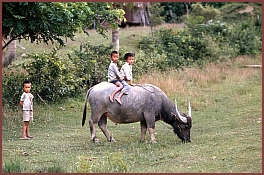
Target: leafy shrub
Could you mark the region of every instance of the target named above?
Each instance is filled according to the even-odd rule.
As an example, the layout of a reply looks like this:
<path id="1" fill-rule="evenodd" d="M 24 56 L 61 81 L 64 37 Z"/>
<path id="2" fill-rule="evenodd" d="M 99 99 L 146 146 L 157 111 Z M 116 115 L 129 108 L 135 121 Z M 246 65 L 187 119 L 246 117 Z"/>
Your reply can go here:
<path id="1" fill-rule="evenodd" d="M 219 17 L 221 13 L 218 9 L 216 9 L 213 7 L 209 5 L 205 5 L 204 7 L 201 3 L 197 3 L 190 5 L 192 6 L 192 10 L 189 16 L 189 17 L 191 16 L 195 17 L 193 16 L 199 16 L 197 17 L 201 16 L 203 17 L 203 21 L 200 22 L 205 23 L 210 20 L 214 20 L 219 19 Z"/>
<path id="2" fill-rule="evenodd" d="M 82 86 L 86 86 L 90 87 L 98 83 L 103 81 L 107 81 L 107 75 L 108 67 L 110 63 L 110 55 L 113 46 L 106 46 L 102 44 L 95 46 L 91 45 L 89 42 L 87 43 L 82 44 L 82 50 L 80 51 L 75 49 L 68 53 L 68 56 L 72 63 L 75 68 L 74 73 L 75 71 L 75 77 L 77 78 L 81 78 L 82 80 Z"/>
<path id="3" fill-rule="evenodd" d="M 38 94 L 42 97 L 50 101 L 56 101 L 63 97 L 69 97 L 74 96 L 81 91 L 81 84 L 82 78 L 76 78 L 73 71 L 74 67 L 71 64 L 67 59 L 61 59 L 57 56 L 55 48 L 50 54 L 45 53 L 37 54 L 39 53 L 28 55 L 33 60 L 22 64 L 24 69 L 28 72 L 28 78 L 32 83 L 32 91 L 35 95 Z"/>
<path id="4" fill-rule="evenodd" d="M 165 66 L 176 68 L 178 68 L 190 65 L 192 65 L 196 60 L 205 59 L 211 56 L 211 51 L 207 49 L 207 43 L 203 40 L 199 38 L 191 36 L 187 30 L 181 30 L 167 29 L 161 28 L 163 29 L 158 30 L 153 37 L 146 37 L 141 40 L 139 47 L 147 53 L 151 54 L 156 52 L 161 55 L 166 55 L 166 62 L 164 62 Z"/>
<path id="5" fill-rule="evenodd" d="M 262 52 L 262 23 L 261 19 L 255 18 L 252 19 L 254 20 L 250 19 L 242 22 L 231 30 L 229 37 L 229 41 L 232 46 L 238 49 L 239 55 L 255 55 L 261 52 Z"/>
<path id="6" fill-rule="evenodd" d="M 228 3 L 221 7 L 220 9 L 221 13 L 221 17 L 223 21 L 227 22 L 230 24 L 238 24 L 242 21 L 246 20 L 252 17 L 252 16 L 251 12 L 247 12 L 239 13 L 241 10 L 245 10 L 248 6 L 252 6 L 254 15 L 262 15 L 262 4 L 256 3 L 258 2 L 250 3 L 244 3 L 238 2 L 234 3 Z"/>
<path id="7" fill-rule="evenodd" d="M 23 81 L 27 79 L 28 73 L 24 70 L 18 67 L 13 68 L 9 67 L 8 68 L 4 68 L 2 72 L 2 98 L 3 106 L 9 106 L 7 107 L 12 109 L 17 108 L 20 100 L 20 96 L 21 96 L 23 92 L 22 89 L 22 85 Z"/>
<path id="8" fill-rule="evenodd" d="M 51 53 L 33 53 L 28 56 L 29 60 L 21 65 L 16 65 L 15 68 L 5 68 L 3 71 L 3 87 L 2 91 L 5 104 L 12 106 L 17 106 L 19 102 L 19 99 L 22 93 L 22 83 L 25 79 L 32 81 L 32 87 L 31 92 L 35 96 L 39 95 L 44 99 L 48 101 L 57 101 L 65 97 L 73 97 L 78 95 L 86 87 L 90 87 L 102 81 L 107 81 L 107 72 L 110 61 L 109 57 L 112 50 L 112 46 L 105 46 L 103 45 L 93 46 L 88 43 L 83 45 L 82 51 L 73 50 L 68 53 L 68 57 L 64 58 L 58 58 L 57 51 L 55 48 Z M 119 64 L 123 64 L 122 58 Z M 122 55 L 121 51 L 120 55 Z"/>
<path id="9" fill-rule="evenodd" d="M 133 78 L 135 78 L 135 79 L 148 72 L 152 70 L 160 70 L 164 71 L 169 69 L 167 56 L 163 53 L 158 53 L 158 51 L 154 50 L 152 52 L 148 52 L 141 50 L 139 50 L 136 55 L 134 64 L 133 69 Z"/>
<path id="10" fill-rule="evenodd" d="M 186 66 L 195 65 L 202 66 L 210 62 L 216 62 L 225 61 L 228 59 L 234 58 L 239 55 L 255 55 L 262 52 L 262 25 L 261 18 L 256 18 L 255 20 L 249 19 L 233 27 L 228 26 L 224 23 L 219 21 L 209 21 L 205 24 L 202 24 L 203 17 L 199 17 L 190 16 L 187 25 L 187 27 L 182 30 L 166 29 L 162 28 L 156 32 L 153 36 L 149 36 L 142 39 L 139 44 L 140 49 L 144 50 L 146 55 L 166 55 L 167 58 L 163 58 L 163 66 L 157 67 L 164 71 L 164 67 L 179 68 Z"/>

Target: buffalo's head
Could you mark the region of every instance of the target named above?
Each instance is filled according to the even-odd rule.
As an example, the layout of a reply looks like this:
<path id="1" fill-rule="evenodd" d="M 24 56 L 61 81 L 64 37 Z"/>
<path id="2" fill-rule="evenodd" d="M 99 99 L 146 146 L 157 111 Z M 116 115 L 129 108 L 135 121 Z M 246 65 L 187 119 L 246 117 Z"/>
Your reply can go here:
<path id="1" fill-rule="evenodd" d="M 177 108 L 177 104 L 175 99 L 175 104 L 176 114 L 172 112 L 173 113 L 171 113 L 174 118 L 174 120 L 173 127 L 174 131 L 182 141 L 183 143 L 190 142 L 191 142 L 190 137 L 190 130 L 192 126 L 191 108 L 190 104 L 190 100 L 188 99 L 187 98 L 188 104 L 188 114 L 185 114 L 178 110 L 180 109 Z"/>

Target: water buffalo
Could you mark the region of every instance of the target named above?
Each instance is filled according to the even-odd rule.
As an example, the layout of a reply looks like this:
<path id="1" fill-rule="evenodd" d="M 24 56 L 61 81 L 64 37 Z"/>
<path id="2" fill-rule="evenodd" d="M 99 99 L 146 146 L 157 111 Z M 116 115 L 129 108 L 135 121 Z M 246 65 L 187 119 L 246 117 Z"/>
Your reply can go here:
<path id="1" fill-rule="evenodd" d="M 116 87 L 114 84 L 106 82 L 101 82 L 88 90 L 86 96 L 82 122 L 82 126 L 84 126 L 86 118 L 86 110 L 87 102 L 88 98 L 91 109 L 91 117 L 89 122 L 91 137 L 94 142 L 98 142 L 95 131 L 95 126 L 97 122 L 101 130 L 102 130 L 108 141 L 113 142 L 115 141 L 108 131 L 106 126 L 107 122 L 107 118 L 116 123 L 125 124 L 127 123 L 140 122 L 141 128 L 141 142 L 146 142 L 146 132 L 148 128 L 150 136 L 150 143 L 155 143 L 156 142 L 154 134 L 155 124 L 156 121 L 161 120 L 169 124 L 173 127 L 175 134 L 184 142 L 190 142 L 190 130 L 192 126 L 192 120 L 190 103 L 188 99 L 188 115 L 181 112 L 177 107 L 176 100 L 175 101 L 175 106 L 173 103 L 160 88 L 150 84 L 143 84 L 131 87 L 131 92 L 127 95 L 123 95 L 121 99 L 123 104 L 121 106 L 117 101 L 111 102 L 109 96 Z"/>

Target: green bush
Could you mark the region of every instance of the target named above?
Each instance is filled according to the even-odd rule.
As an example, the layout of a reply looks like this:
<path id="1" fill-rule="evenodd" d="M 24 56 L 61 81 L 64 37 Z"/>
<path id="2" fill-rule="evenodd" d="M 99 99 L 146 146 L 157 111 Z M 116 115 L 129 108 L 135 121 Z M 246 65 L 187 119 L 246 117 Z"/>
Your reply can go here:
<path id="1" fill-rule="evenodd" d="M 230 27 L 225 23 L 218 21 L 209 20 L 206 24 L 202 24 L 203 18 L 202 16 L 195 17 L 190 15 L 188 20 L 187 27 L 182 30 L 168 29 L 161 28 L 155 32 L 153 36 L 149 36 L 145 37 L 140 41 L 139 46 L 140 49 L 144 50 L 145 54 L 159 58 L 158 55 L 167 55 L 161 60 L 161 66 L 155 67 L 161 70 L 165 70 L 165 68 L 179 68 L 192 65 L 202 66 L 210 62 L 219 62 L 234 58 L 239 55 L 256 55 L 262 52 L 262 23 L 261 18 L 248 19 L 235 26 Z M 146 61 L 151 62 L 153 58 L 149 59 L 146 56 Z"/>
<path id="2" fill-rule="evenodd" d="M 242 22 L 231 30 L 229 37 L 229 41 L 232 46 L 238 49 L 239 55 L 255 55 L 262 52 L 262 20 L 257 18 L 253 18 Z"/>
<path id="3" fill-rule="evenodd" d="M 195 16 L 197 17 L 202 16 L 203 18 L 202 23 L 205 23 L 210 20 L 215 20 L 219 19 L 221 12 L 217 9 L 216 9 L 213 7 L 209 5 L 205 5 L 204 7 L 201 3 L 196 3 L 191 5 L 192 9 L 191 13 L 190 13 L 189 17 L 191 16 Z"/>
<path id="4" fill-rule="evenodd" d="M 107 81 L 107 73 L 110 60 L 110 54 L 112 50 L 112 46 L 105 46 L 103 45 L 93 46 L 87 43 L 83 44 L 82 51 L 73 50 L 68 53 L 68 57 L 64 58 L 60 58 L 57 54 L 57 50 L 55 49 L 50 53 L 35 53 L 28 55 L 28 61 L 16 66 L 12 68 L 5 68 L 3 71 L 3 87 L 2 91 L 3 95 L 3 100 L 5 104 L 14 107 L 18 105 L 21 94 L 23 93 L 22 88 L 22 84 L 25 79 L 30 80 L 32 84 L 31 92 L 36 98 L 38 94 L 44 99 L 48 101 L 58 101 L 65 97 L 77 97 L 86 87 L 90 87 L 102 81 Z M 125 62 L 120 59 L 119 66 Z M 122 58 L 122 50 L 119 55 Z"/>
<path id="5" fill-rule="evenodd" d="M 28 78 L 32 83 L 32 91 L 35 95 L 38 94 L 43 98 L 52 101 L 56 101 L 63 97 L 69 97 L 77 95 L 82 89 L 81 86 L 82 78 L 76 78 L 74 74 L 74 68 L 70 61 L 69 62 L 66 58 L 62 59 L 59 58 L 56 53 L 56 48 L 50 54 L 44 53 L 39 54 L 37 53 L 28 55 L 33 60 L 22 64 L 24 69 L 28 72 Z"/>
<path id="6" fill-rule="evenodd" d="M 233 25 L 241 23 L 241 21 L 247 20 L 248 19 L 252 17 L 262 16 L 262 4 L 258 2 L 254 2 L 246 3 L 237 2 L 235 3 L 227 3 L 223 6 L 220 8 L 222 20 L 228 23 Z M 244 10 L 249 6 L 252 6 L 253 8 L 252 14 L 250 11 L 248 12 L 239 13 L 239 11 Z"/>
<path id="7" fill-rule="evenodd" d="M 68 56 L 72 63 L 75 68 L 74 73 L 75 71 L 75 77 L 77 78 L 81 78 L 82 80 L 82 84 L 83 88 L 85 86 L 90 87 L 98 83 L 103 81 L 107 81 L 107 75 L 108 67 L 110 63 L 110 54 L 112 51 L 112 45 L 110 46 L 106 46 L 102 44 L 95 46 L 91 45 L 89 42 L 87 43 L 82 44 L 82 49 L 81 51 L 77 50 L 73 50 L 68 53 Z M 120 56 L 121 58 L 121 53 Z"/>
<path id="8" fill-rule="evenodd" d="M 9 106 L 7 107 L 12 109 L 17 108 L 20 100 L 20 98 L 23 92 L 22 89 L 22 84 L 25 79 L 26 81 L 28 75 L 26 71 L 18 67 L 14 68 L 8 67 L 9 68 L 4 68 L 2 72 L 2 98 L 3 106 Z"/>
<path id="9" fill-rule="evenodd" d="M 203 40 L 197 37 L 192 37 L 187 30 L 181 30 L 167 29 L 161 28 L 163 29 L 158 30 L 153 37 L 147 37 L 143 38 L 139 45 L 140 48 L 145 51 L 146 54 L 152 54 L 156 52 L 161 55 L 166 55 L 167 58 L 165 60 L 164 65 L 161 70 L 169 67 L 178 68 L 186 66 L 192 65 L 198 60 L 205 59 L 211 56 L 211 51 L 207 49 L 207 43 Z"/>

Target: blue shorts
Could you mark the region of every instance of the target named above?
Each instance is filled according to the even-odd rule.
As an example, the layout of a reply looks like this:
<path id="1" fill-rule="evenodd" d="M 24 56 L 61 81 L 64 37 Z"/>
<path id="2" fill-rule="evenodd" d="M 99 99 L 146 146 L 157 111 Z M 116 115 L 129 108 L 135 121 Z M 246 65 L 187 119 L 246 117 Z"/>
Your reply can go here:
<path id="1" fill-rule="evenodd" d="M 114 80 L 109 83 L 111 83 L 115 84 L 115 83 L 119 81 L 120 80 Z"/>
<path id="2" fill-rule="evenodd" d="M 131 89 L 130 85 L 128 84 L 127 83 L 125 80 L 120 81 L 118 80 L 112 80 L 114 81 L 109 82 L 114 84 L 119 81 L 123 86 L 123 90 L 122 88 L 121 92 L 127 95 Z"/>

